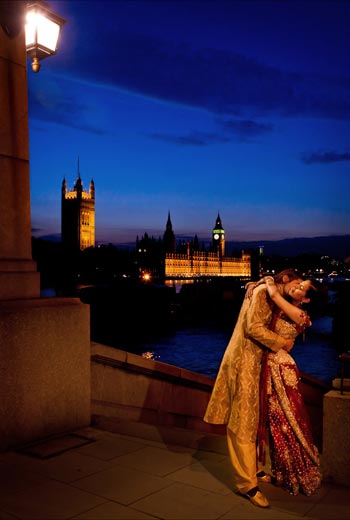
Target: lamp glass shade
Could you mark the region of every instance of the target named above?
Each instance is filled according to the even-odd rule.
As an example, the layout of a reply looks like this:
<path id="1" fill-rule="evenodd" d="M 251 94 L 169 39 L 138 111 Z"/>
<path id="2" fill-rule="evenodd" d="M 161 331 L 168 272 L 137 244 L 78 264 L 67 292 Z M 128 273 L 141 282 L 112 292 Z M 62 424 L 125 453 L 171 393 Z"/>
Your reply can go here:
<path id="1" fill-rule="evenodd" d="M 35 0 L 32 2 L 28 2 L 26 14 L 25 34 L 27 55 L 33 60 L 32 66 L 35 73 L 40 69 L 39 61 L 56 53 L 60 31 L 61 27 L 67 22 L 48 8 L 48 4 L 42 0 Z"/>
<path id="2" fill-rule="evenodd" d="M 47 18 L 43 14 L 35 12 L 28 12 L 25 26 L 26 42 L 27 49 L 29 50 L 36 47 L 43 51 L 45 51 L 49 54 L 55 53 L 57 49 L 57 44 L 60 31 L 60 25 L 57 23 Z"/>

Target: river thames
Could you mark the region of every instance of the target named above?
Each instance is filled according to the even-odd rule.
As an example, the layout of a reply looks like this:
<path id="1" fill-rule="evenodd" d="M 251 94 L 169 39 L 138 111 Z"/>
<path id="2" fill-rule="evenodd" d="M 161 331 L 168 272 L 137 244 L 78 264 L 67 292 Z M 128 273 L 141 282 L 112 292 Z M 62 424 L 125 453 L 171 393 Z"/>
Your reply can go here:
<path id="1" fill-rule="evenodd" d="M 222 357 L 231 335 L 232 331 L 224 330 L 217 327 L 205 327 L 186 327 L 180 328 L 171 335 L 147 342 L 143 342 L 133 345 L 132 352 L 199 373 L 215 377 L 218 371 Z M 304 341 L 301 336 L 297 338 L 291 354 L 294 358 L 300 370 L 326 383 L 330 384 L 334 378 L 339 377 L 340 371 L 339 352 L 332 344 L 332 337 L 331 333 L 332 321 L 331 317 L 319 317 L 314 320 L 311 328 L 306 331 Z M 131 350 L 129 345 L 125 350 Z"/>
<path id="2" fill-rule="evenodd" d="M 175 320 L 175 326 L 160 326 L 167 321 L 167 300 L 161 300 L 158 296 L 154 299 L 149 291 L 136 293 L 130 297 L 129 286 L 121 298 L 121 291 L 116 292 L 115 289 L 95 293 L 93 297 L 81 296 L 82 300 L 91 304 L 92 339 L 110 346 L 216 378 L 221 361 L 235 325 L 234 319 L 231 327 L 227 320 L 202 320 L 195 325 L 196 321 L 191 319 L 185 324 Z M 328 313 L 324 312 L 312 317 L 312 326 L 306 330 L 304 336 L 298 336 L 291 353 L 301 371 L 327 384 L 331 384 L 334 378 L 340 377 L 340 364 L 339 355 L 350 348 L 346 344 L 341 352 L 336 346 L 332 329 L 333 319 Z M 157 334 L 148 334 L 145 325 L 155 316 L 152 322 L 156 323 Z M 336 291 L 329 291 L 330 302 L 335 302 Z M 146 320 L 140 321 L 146 313 Z M 164 335 L 159 331 L 164 329 Z M 188 300 L 193 308 L 192 301 Z"/>

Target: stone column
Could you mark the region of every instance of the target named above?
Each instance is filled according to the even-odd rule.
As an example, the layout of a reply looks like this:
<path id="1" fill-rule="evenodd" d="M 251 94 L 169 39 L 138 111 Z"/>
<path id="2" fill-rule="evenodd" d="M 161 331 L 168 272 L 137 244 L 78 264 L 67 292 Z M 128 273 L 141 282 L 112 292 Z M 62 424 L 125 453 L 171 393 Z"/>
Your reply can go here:
<path id="1" fill-rule="evenodd" d="M 40 299 L 40 278 L 32 259 L 30 209 L 27 69 L 24 32 L 24 1 L 1 0 L 0 5 L 0 397 L 0 451 L 49 436 L 77 429 L 90 424 L 91 417 L 90 380 L 90 323 L 89 306 L 84 304 L 78 299 L 60 298 Z"/>
<path id="2" fill-rule="evenodd" d="M 29 167 L 28 112 L 28 96 L 25 43 L 24 36 L 24 12 L 25 2 L 1 2 L 0 11 L 0 72 L 0 257 L 0 300 L 7 300 L 38 297 L 40 293 L 40 275 L 36 271 L 36 266 L 32 259 L 31 242 Z"/>

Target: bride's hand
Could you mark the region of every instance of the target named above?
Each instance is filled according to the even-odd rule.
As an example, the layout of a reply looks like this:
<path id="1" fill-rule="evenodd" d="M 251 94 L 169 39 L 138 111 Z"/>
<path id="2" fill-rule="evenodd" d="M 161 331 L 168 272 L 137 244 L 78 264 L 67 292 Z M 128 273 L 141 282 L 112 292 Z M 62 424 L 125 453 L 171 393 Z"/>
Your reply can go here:
<path id="1" fill-rule="evenodd" d="M 278 293 L 278 289 L 273 278 L 274 277 L 268 276 L 264 278 L 269 296 L 273 299 Z"/>

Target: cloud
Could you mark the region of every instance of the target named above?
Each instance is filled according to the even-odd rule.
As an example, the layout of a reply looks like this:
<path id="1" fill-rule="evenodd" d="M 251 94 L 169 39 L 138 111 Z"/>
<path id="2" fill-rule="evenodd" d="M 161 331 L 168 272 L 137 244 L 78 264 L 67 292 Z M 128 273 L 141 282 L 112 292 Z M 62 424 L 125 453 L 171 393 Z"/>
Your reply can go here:
<path id="1" fill-rule="evenodd" d="M 164 100 L 202 108 L 217 114 L 225 114 L 241 118 L 263 116 L 274 114 L 282 116 L 304 116 L 317 118 L 350 119 L 350 78 L 292 72 L 268 65 L 262 62 L 231 50 L 207 48 L 195 49 L 186 43 L 175 44 L 157 36 L 134 34 L 108 33 L 108 28 L 96 38 L 91 36 L 79 53 L 77 60 L 72 69 L 75 75 L 158 98 Z M 99 63 L 98 67 L 92 67 L 90 63 Z M 108 43 L 113 40 L 113 47 Z"/>
<path id="2" fill-rule="evenodd" d="M 148 134 L 151 138 L 175 144 L 181 146 L 205 146 L 218 143 L 228 143 L 233 141 L 232 135 L 240 141 L 249 141 L 260 135 L 273 131 L 273 125 L 269 124 L 260 123 L 250 120 L 227 119 L 222 121 L 218 120 L 217 122 L 223 132 L 210 133 L 195 131 L 185 135 L 178 135 L 163 133 L 156 133 Z"/>
<path id="3" fill-rule="evenodd" d="M 55 58 L 55 70 L 78 79 L 119 88 L 161 100 L 204 109 L 214 114 L 237 119 L 241 122 L 227 120 L 225 130 L 234 134 L 241 140 L 246 140 L 272 130 L 271 126 L 254 123 L 257 118 L 274 116 L 291 117 L 307 117 L 346 120 L 350 119 L 350 77 L 305 73 L 279 68 L 230 49 L 204 47 L 197 41 L 197 48 L 182 41 L 176 43 L 163 37 L 138 33 L 127 33 L 127 28 L 115 30 L 114 24 L 103 21 L 103 30 L 96 34 L 101 25 L 103 8 L 90 6 L 90 11 L 85 12 L 79 9 L 75 23 L 75 48 L 72 41 L 69 49 L 63 49 Z M 30 106 L 33 117 L 54 122 L 100 135 L 105 133 L 95 124 L 91 123 L 87 116 L 91 108 L 72 97 L 69 87 L 59 92 L 56 86 L 45 84 L 40 93 L 35 91 L 38 87 L 31 89 Z M 179 143 L 201 146 L 209 143 L 207 138 L 180 135 Z M 95 21 L 101 17 L 100 24 Z M 44 95 L 41 93 L 48 87 Z"/>
<path id="4" fill-rule="evenodd" d="M 33 234 L 42 232 L 43 230 L 43 228 L 39 227 L 33 227 L 32 226 L 31 231 Z"/>
<path id="5" fill-rule="evenodd" d="M 215 143 L 225 143 L 231 140 L 226 137 L 218 134 L 214 134 L 201 132 L 193 132 L 186 135 L 178 135 L 155 133 L 149 135 L 151 138 L 175 144 L 181 146 L 204 146 Z"/>
<path id="6" fill-rule="evenodd" d="M 39 89 L 36 85 L 29 89 L 29 113 L 31 118 L 42 121 L 53 123 L 72 128 L 84 131 L 97 135 L 106 135 L 105 131 L 97 127 L 85 122 L 91 108 L 87 105 L 80 103 L 59 81 L 51 81 L 46 78 L 44 78 Z"/>
<path id="7" fill-rule="evenodd" d="M 242 141 L 249 140 L 260 135 L 264 134 L 273 130 L 274 126 L 270 124 L 259 123 L 255 121 L 251 120 L 246 120 L 228 119 L 223 121 L 219 122 L 224 130 L 237 136 Z"/>
<path id="8" fill-rule="evenodd" d="M 334 151 L 322 151 L 320 152 L 315 152 L 308 154 L 304 154 L 302 157 L 302 161 L 306 164 L 312 164 L 316 163 L 327 164 L 338 162 L 346 161 L 350 161 L 350 152 L 342 152 L 342 153 Z"/>

